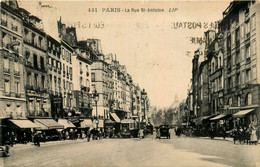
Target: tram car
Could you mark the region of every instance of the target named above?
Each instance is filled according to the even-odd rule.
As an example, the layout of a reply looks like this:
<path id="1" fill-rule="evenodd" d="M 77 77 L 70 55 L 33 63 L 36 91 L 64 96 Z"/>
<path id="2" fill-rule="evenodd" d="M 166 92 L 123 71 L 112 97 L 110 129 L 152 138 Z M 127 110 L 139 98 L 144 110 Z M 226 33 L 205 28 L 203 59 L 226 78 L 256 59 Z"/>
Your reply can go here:
<path id="1" fill-rule="evenodd" d="M 122 120 L 120 125 L 121 133 L 121 137 L 125 138 L 134 137 L 138 137 L 138 133 L 139 129 L 137 127 L 137 122 L 135 120 L 129 119 L 126 119 Z"/>

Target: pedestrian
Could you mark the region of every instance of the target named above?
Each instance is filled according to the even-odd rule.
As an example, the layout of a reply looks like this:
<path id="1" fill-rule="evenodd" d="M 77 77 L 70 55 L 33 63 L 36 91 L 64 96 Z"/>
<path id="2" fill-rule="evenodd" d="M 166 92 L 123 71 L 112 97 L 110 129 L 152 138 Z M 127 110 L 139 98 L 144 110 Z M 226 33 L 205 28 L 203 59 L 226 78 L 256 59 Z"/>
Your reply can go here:
<path id="1" fill-rule="evenodd" d="M 251 128 L 251 132 L 250 139 L 251 143 L 257 145 L 258 140 L 257 142 L 257 140 L 256 129 L 254 125 L 253 124 Z"/>
<path id="2" fill-rule="evenodd" d="M 144 138 L 144 133 L 143 129 L 140 129 L 139 132 L 139 137 L 140 139 Z"/>
<path id="3" fill-rule="evenodd" d="M 159 138 L 160 140 L 160 129 L 158 127 L 156 130 L 156 138 Z"/>
<path id="4" fill-rule="evenodd" d="M 89 143 L 91 136 L 90 129 L 88 129 L 87 132 L 87 140 Z"/>
<path id="5" fill-rule="evenodd" d="M 226 128 L 227 127 L 223 126 L 222 130 L 222 134 L 224 141 L 226 137 Z"/>

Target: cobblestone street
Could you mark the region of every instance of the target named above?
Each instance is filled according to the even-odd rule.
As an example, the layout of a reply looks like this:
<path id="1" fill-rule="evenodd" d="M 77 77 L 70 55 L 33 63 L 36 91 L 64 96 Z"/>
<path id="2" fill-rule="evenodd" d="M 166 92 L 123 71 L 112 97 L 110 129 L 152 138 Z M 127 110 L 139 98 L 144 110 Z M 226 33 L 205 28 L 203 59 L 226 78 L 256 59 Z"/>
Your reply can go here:
<path id="1" fill-rule="evenodd" d="M 178 138 L 174 137 L 171 139 L 154 139 L 154 136 L 149 136 L 143 140 L 137 139 L 103 139 L 96 141 L 87 142 L 86 140 L 66 141 L 44 143 L 39 147 L 32 146 L 31 144 L 25 145 L 15 145 L 11 150 L 11 156 L 7 158 L 1 158 L 1 163 L 8 167 L 13 166 L 85 166 L 89 167 L 94 166 L 114 166 L 112 167 L 121 166 L 174 166 L 255 166 L 259 165 L 259 146 L 251 145 L 235 145 L 229 141 L 182 137 Z"/>

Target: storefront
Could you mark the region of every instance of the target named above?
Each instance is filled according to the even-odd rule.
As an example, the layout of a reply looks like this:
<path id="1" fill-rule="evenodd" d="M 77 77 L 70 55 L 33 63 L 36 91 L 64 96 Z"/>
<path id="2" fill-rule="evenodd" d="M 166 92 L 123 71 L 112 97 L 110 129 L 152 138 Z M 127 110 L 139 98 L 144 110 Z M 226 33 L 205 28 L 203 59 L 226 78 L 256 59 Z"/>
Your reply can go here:
<path id="1" fill-rule="evenodd" d="M 32 135 L 35 129 L 40 127 L 36 124 L 27 119 L 9 119 L 8 125 L 8 129 L 6 133 L 6 135 L 11 137 L 14 143 L 27 143 L 32 141 Z"/>
<path id="2" fill-rule="evenodd" d="M 56 120 L 50 119 L 34 119 L 34 123 L 38 125 L 39 127 L 40 128 L 36 128 L 36 133 L 42 134 L 41 135 L 42 140 L 43 142 L 48 141 L 60 140 L 62 139 L 62 135 L 61 134 L 58 130 L 60 129 L 64 129 L 64 126 L 55 121 Z"/>

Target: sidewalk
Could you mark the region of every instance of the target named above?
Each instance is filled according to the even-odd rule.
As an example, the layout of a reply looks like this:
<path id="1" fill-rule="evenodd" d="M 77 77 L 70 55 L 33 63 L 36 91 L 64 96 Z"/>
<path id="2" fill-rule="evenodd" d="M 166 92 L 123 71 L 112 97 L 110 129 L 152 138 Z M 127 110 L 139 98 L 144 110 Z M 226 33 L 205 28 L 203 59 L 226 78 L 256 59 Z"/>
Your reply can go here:
<path id="1" fill-rule="evenodd" d="M 49 145 L 54 145 L 66 143 L 75 143 L 84 142 L 86 141 L 87 143 L 87 138 L 83 139 L 71 140 L 64 140 L 54 141 L 40 142 L 41 147 L 42 146 Z M 26 144 L 14 144 L 13 147 L 10 148 L 17 148 L 32 147 L 37 147 L 33 144 L 35 143 L 30 142 Z"/>

